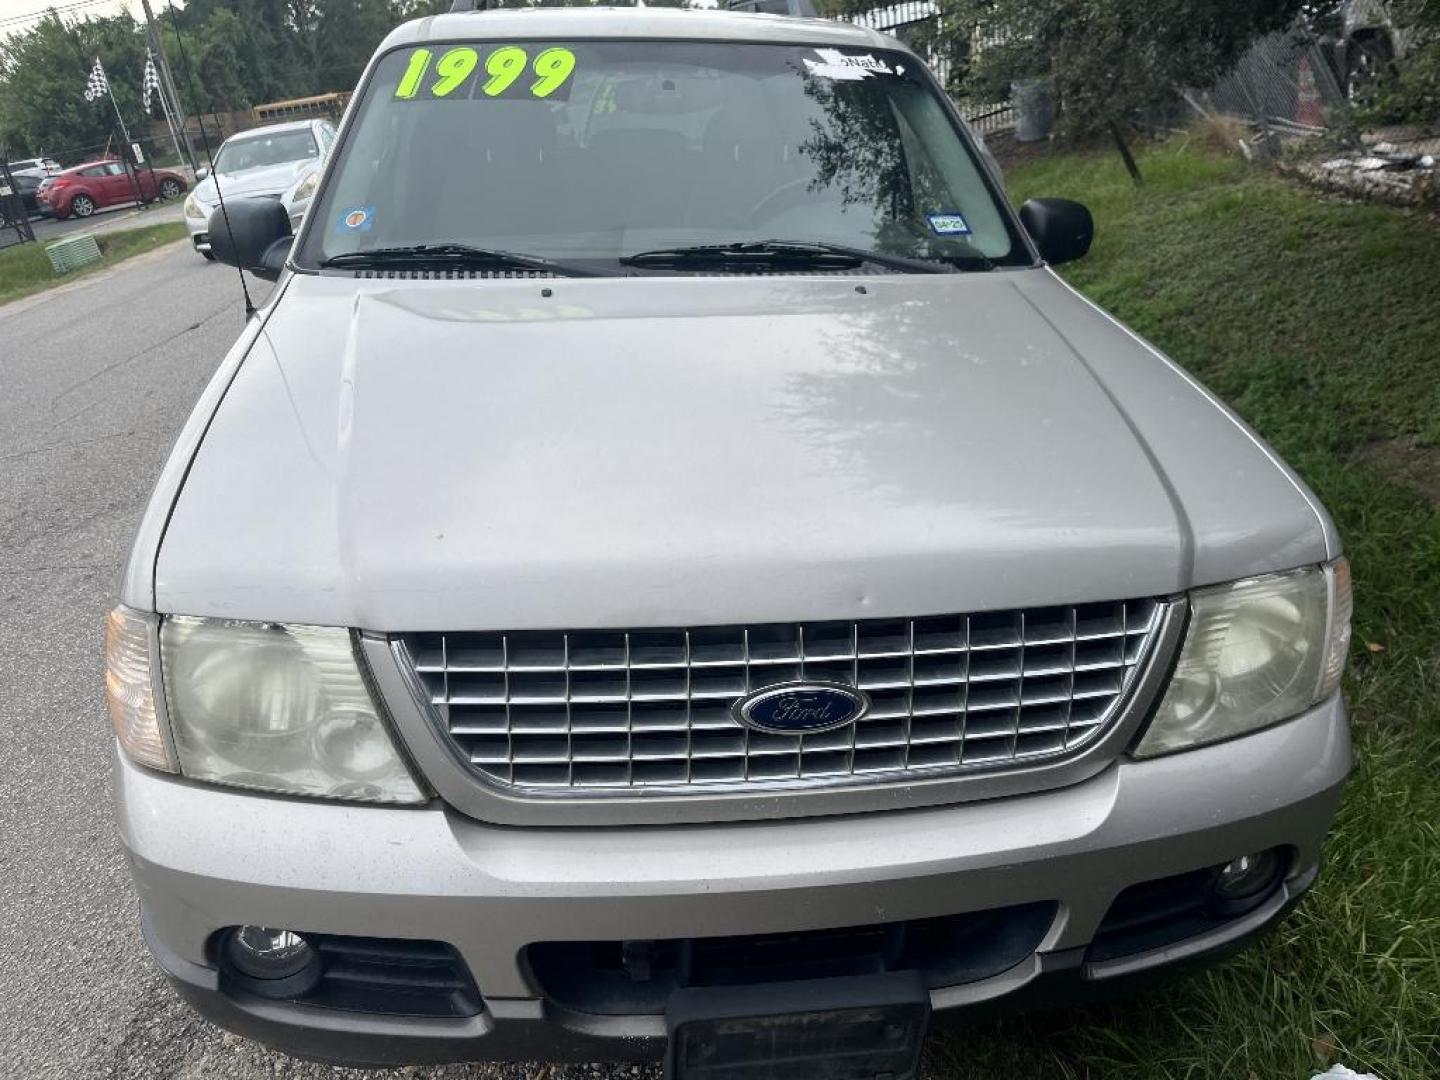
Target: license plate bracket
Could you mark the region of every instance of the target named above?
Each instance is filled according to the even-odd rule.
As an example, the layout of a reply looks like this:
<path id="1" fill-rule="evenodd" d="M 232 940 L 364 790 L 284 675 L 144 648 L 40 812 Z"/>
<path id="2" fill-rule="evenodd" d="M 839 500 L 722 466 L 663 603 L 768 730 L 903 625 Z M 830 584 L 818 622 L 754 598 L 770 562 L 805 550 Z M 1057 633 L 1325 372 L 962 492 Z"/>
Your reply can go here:
<path id="1" fill-rule="evenodd" d="M 666 1014 L 669 1038 L 665 1074 L 668 1080 L 915 1080 L 930 1013 L 929 995 L 918 973 L 900 972 L 877 975 L 746 986 L 681 989 L 672 995 Z"/>

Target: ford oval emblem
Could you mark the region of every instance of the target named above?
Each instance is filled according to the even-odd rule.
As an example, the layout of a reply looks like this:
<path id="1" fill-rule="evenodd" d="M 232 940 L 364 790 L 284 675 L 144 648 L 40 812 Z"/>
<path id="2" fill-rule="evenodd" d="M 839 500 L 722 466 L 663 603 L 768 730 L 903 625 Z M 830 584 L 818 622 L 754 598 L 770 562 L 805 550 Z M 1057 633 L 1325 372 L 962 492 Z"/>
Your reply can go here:
<path id="1" fill-rule="evenodd" d="M 768 687 L 747 696 L 736 703 L 732 711 L 739 722 L 757 731 L 778 734 L 801 734 L 830 730 L 858 720 L 866 713 L 871 703 L 864 692 L 840 683 L 797 682 Z"/>

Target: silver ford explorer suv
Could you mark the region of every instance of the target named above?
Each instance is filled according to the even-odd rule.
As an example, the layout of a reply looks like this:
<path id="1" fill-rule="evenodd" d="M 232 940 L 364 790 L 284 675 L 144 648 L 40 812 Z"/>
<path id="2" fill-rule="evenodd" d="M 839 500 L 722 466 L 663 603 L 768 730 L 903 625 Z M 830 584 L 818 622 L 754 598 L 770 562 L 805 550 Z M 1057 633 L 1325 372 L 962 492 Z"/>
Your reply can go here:
<path id="1" fill-rule="evenodd" d="M 298 237 L 276 201 L 236 199 L 210 221 L 216 257 L 276 282 L 184 426 L 144 518 L 106 634 L 117 809 L 149 948 L 181 994 L 221 1026 L 301 1055 L 365 1064 L 489 1059 L 666 1060 L 674 1077 L 909 1077 L 931 1019 L 1084 997 L 1225 953 L 1277 920 L 1311 886 L 1351 758 L 1339 682 L 1349 638 L 1349 574 L 1331 521 L 1308 489 L 1256 435 L 1181 369 L 1069 288 L 1051 267 L 1088 250 L 1091 216 L 1063 199 L 1010 207 L 986 158 L 921 60 L 890 37 L 835 22 L 729 12 L 553 9 L 437 15 L 394 30 L 365 71 Z"/>

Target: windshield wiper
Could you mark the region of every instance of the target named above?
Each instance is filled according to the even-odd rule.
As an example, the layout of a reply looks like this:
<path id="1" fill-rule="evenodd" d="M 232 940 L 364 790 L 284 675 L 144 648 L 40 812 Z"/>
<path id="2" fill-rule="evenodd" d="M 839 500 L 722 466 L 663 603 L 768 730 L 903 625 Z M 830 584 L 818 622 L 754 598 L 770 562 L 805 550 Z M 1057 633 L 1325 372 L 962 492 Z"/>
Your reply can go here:
<path id="1" fill-rule="evenodd" d="M 375 248 L 341 253 L 322 260 L 320 266 L 328 268 L 335 267 L 365 268 L 400 265 L 408 266 L 425 265 L 440 267 L 503 267 L 551 272 L 558 275 L 578 277 L 597 276 L 615 276 L 613 271 L 562 262 L 538 256 L 498 249 L 487 249 L 459 243 L 439 243 Z"/>
<path id="2" fill-rule="evenodd" d="M 933 259 L 912 258 L 872 250 L 816 241 L 761 240 L 721 244 L 699 245 L 641 252 L 621 257 L 619 263 L 632 266 L 679 267 L 690 265 L 716 265 L 740 268 L 753 265 L 771 268 L 778 265 L 801 266 L 814 269 L 852 269 L 866 262 L 892 269 L 922 273 L 948 273 L 960 268 L 990 269 L 994 263 L 982 256 L 944 256 Z"/>

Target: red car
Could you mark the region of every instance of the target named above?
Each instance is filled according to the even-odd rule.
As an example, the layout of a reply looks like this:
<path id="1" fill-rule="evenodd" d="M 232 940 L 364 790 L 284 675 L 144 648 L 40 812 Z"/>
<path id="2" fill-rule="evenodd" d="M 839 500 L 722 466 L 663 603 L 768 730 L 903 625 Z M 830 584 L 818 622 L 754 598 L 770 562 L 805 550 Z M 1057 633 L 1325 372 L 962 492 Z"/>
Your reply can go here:
<path id="1" fill-rule="evenodd" d="M 180 174 L 167 170 L 140 168 L 134 171 L 134 181 L 119 160 L 107 159 L 72 167 L 44 180 L 37 191 L 37 204 L 41 212 L 60 218 L 89 216 L 102 207 L 135 202 L 137 184 L 142 202 L 176 198 L 186 190 L 186 181 Z"/>

